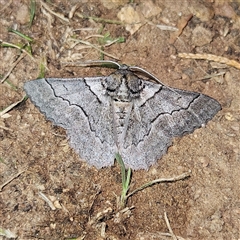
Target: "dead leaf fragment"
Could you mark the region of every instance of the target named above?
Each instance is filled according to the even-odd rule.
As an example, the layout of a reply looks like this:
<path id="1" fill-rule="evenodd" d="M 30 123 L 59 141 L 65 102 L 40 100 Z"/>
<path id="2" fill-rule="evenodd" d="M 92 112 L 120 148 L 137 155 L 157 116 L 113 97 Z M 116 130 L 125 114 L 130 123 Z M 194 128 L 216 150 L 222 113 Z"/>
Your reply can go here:
<path id="1" fill-rule="evenodd" d="M 173 44 L 176 40 L 181 34 L 183 30 L 186 26 L 192 17 L 193 16 L 191 13 L 190 15 L 184 16 L 182 16 L 179 20 L 177 25 L 178 31 L 174 32 L 173 31 L 170 35 L 170 41 L 169 39 L 170 44 Z"/>

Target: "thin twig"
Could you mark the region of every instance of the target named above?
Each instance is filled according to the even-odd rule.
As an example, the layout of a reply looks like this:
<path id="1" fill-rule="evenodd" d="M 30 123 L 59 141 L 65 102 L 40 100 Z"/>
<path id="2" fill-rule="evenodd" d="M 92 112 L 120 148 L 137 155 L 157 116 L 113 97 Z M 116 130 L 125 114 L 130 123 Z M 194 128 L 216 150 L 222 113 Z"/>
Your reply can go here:
<path id="1" fill-rule="evenodd" d="M 18 177 L 24 172 L 27 170 L 23 170 L 19 172 L 11 177 L 11 178 L 1 185 L 0 186 L 0 193 L 4 187 L 12 181 Z"/>
<path id="2" fill-rule="evenodd" d="M 169 231 L 173 239 L 174 240 L 178 240 L 175 234 L 174 234 L 169 222 L 167 215 L 167 214 L 164 210 L 164 218 Z"/>
<path id="3" fill-rule="evenodd" d="M 163 178 L 157 179 L 147 183 L 136 189 L 132 192 L 127 195 L 126 198 L 127 198 L 139 191 L 143 190 L 144 189 L 157 183 L 166 182 L 173 182 L 184 179 L 190 176 L 190 174 L 191 173 L 188 172 L 184 173 L 178 176 L 170 178 Z"/>
<path id="4" fill-rule="evenodd" d="M 10 69 L 5 75 L 1 81 L 2 84 L 4 81 L 5 81 L 12 71 L 16 66 L 26 55 L 26 53 L 24 53 L 20 55 L 17 60 L 13 63 L 11 68 Z"/>

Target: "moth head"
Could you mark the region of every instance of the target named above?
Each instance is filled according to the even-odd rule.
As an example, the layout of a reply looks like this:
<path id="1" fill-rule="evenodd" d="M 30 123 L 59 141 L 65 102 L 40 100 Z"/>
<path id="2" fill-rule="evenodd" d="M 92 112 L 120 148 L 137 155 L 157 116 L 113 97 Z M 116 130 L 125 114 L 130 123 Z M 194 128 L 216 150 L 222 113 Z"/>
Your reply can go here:
<path id="1" fill-rule="evenodd" d="M 128 70 L 118 70 L 104 79 L 103 84 L 103 85 L 106 90 L 106 94 L 112 97 L 115 101 L 128 102 L 135 98 L 141 97 L 140 96 L 141 91 L 144 87 L 144 83 L 143 82 L 139 77 Z"/>

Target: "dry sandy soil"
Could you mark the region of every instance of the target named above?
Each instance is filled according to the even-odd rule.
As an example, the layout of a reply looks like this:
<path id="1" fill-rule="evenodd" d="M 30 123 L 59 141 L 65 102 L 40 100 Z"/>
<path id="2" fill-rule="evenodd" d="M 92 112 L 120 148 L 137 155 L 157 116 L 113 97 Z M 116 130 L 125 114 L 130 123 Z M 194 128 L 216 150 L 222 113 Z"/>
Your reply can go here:
<path id="1" fill-rule="evenodd" d="M 116 197 L 121 194 L 121 172 L 118 165 L 98 170 L 84 162 L 80 158 L 68 144 L 65 130 L 50 123 L 29 100 L 23 101 L 0 117 L 0 234 L 0 238 L 36 239 L 174 239 L 173 236 L 161 235 L 169 232 L 164 216 L 166 211 L 173 233 L 180 239 L 240 239 L 240 132 L 240 83 L 239 76 L 240 46 L 240 6 L 239 2 L 212 0 L 166 1 L 162 0 L 144 3 L 137 1 L 130 3 L 123 1 L 103 0 L 98 2 L 80 1 L 47 1 L 43 3 L 36 1 L 36 12 L 32 26 L 29 26 L 29 13 L 30 1 L 25 0 L 13 1 L 0 0 L 0 38 L 3 42 L 23 46 L 25 51 L 31 46 L 32 50 L 32 57 L 14 47 L 1 47 L 1 79 L 10 71 L 5 81 L 0 86 L 0 106 L 1 110 L 22 99 L 25 95 L 23 88 L 24 83 L 39 76 L 42 68 L 48 77 L 76 77 L 104 75 L 109 71 L 104 69 L 82 68 L 78 66 L 64 66 L 62 62 L 74 62 L 104 58 L 119 61 L 126 64 L 139 66 L 158 76 L 163 83 L 169 86 L 204 93 L 218 100 L 222 106 L 222 110 L 203 128 L 181 138 L 176 138 L 165 156 L 147 171 L 133 171 L 130 191 L 147 182 L 159 178 L 176 176 L 191 170 L 190 177 L 176 182 L 156 184 L 129 197 L 126 207 L 130 208 L 124 215 L 117 207 Z M 218 57 L 213 61 L 208 57 L 202 60 L 179 58 L 178 53 L 206 53 L 237 61 L 224 64 Z M 10 27 L 34 39 L 31 43 L 12 32 L 7 31 Z M 121 37 L 126 38 L 123 43 L 114 42 L 109 46 L 104 46 L 110 41 Z M 15 68 L 11 69 L 18 57 L 22 57 Z M 72 38 L 84 41 L 88 44 L 73 42 Z M 104 50 L 107 54 L 102 54 L 96 49 L 92 45 Z M 106 33 L 110 34 L 111 39 L 106 39 Z M 44 201 L 43 196 L 47 197 L 50 202 Z"/>

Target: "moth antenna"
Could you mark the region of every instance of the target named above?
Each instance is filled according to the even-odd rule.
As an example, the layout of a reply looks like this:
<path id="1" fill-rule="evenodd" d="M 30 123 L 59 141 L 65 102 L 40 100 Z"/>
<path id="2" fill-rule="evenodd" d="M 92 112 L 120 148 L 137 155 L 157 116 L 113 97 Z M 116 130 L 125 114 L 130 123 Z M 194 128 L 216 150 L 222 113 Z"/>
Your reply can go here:
<path id="1" fill-rule="evenodd" d="M 73 66 L 90 67 L 104 67 L 116 69 L 121 69 L 122 67 L 122 65 L 114 61 L 108 60 L 92 60 L 94 61 L 77 62 L 72 63 L 70 62 L 65 62 L 67 63 L 62 62 L 62 64 L 69 66 L 75 65 Z"/>
<path id="2" fill-rule="evenodd" d="M 135 66 L 131 66 L 127 69 L 131 70 L 141 72 L 145 74 L 153 80 L 154 80 L 159 83 L 161 84 L 173 92 L 179 95 L 180 97 L 180 94 L 176 92 L 173 88 L 169 87 L 162 82 L 155 76 L 146 70 L 142 68 Z"/>

